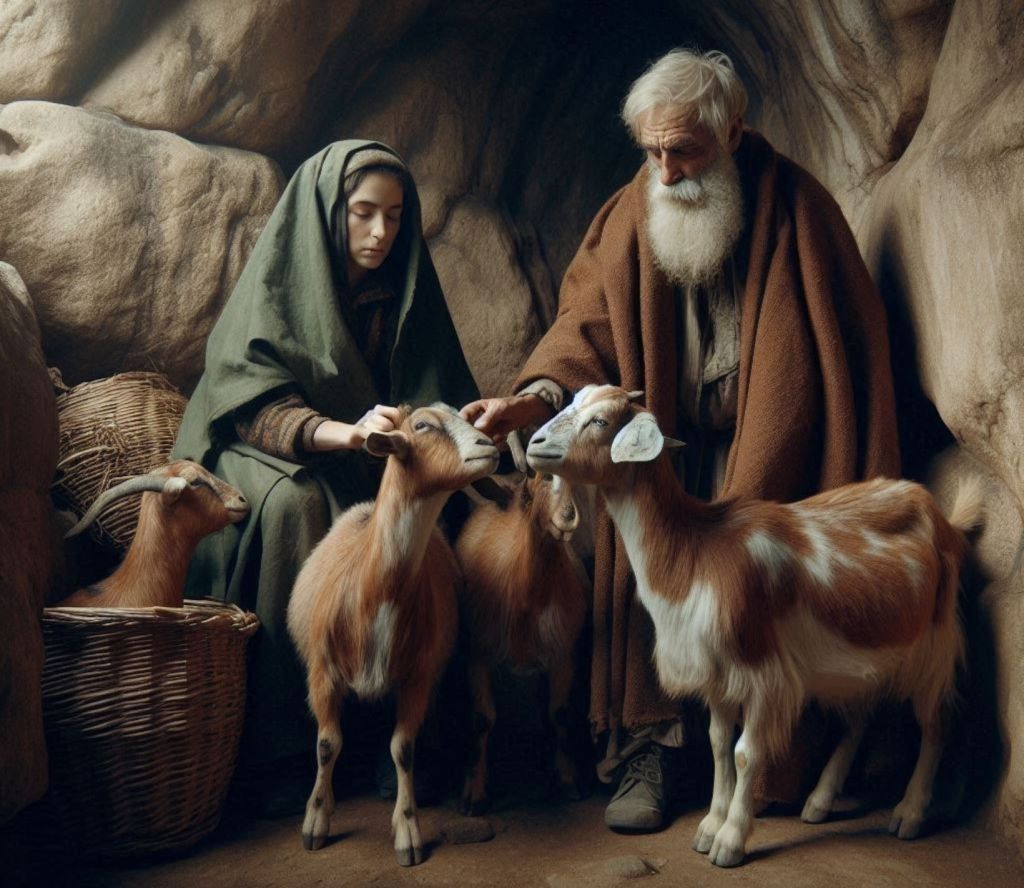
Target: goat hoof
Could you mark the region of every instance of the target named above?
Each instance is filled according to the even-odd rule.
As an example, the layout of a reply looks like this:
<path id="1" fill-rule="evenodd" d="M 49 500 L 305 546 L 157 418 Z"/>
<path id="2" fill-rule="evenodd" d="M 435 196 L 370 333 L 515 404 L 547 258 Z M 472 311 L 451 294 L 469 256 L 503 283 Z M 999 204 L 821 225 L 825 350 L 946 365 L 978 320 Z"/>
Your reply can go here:
<path id="1" fill-rule="evenodd" d="M 709 856 L 710 861 L 716 866 L 725 868 L 736 867 L 744 861 L 744 845 L 739 831 L 726 822 L 715 837 L 710 849 Z"/>
<path id="2" fill-rule="evenodd" d="M 831 806 L 824 807 L 814 802 L 812 798 L 807 800 L 801 814 L 801 818 L 803 822 L 812 824 L 821 823 L 827 820 L 831 812 Z"/>
<path id="3" fill-rule="evenodd" d="M 724 822 L 716 818 L 709 814 L 702 819 L 695 834 L 692 844 L 692 848 L 699 853 L 704 854 L 708 854 L 712 848 L 716 834 Z"/>
<path id="4" fill-rule="evenodd" d="M 315 851 L 321 849 L 324 845 L 326 840 L 326 836 L 317 836 L 310 833 L 303 833 L 303 845 L 305 850 L 310 851 Z"/>
<path id="5" fill-rule="evenodd" d="M 890 821 L 888 829 L 889 833 L 896 836 L 902 840 L 911 840 L 919 837 L 921 833 L 923 824 L 922 818 L 913 816 L 897 814 L 895 812 Z"/>
<path id="6" fill-rule="evenodd" d="M 400 849 L 395 849 L 397 863 L 403 867 L 408 867 L 421 864 L 423 861 L 423 848 L 420 846 L 409 846 L 411 847 Z"/>
<path id="7" fill-rule="evenodd" d="M 713 846 L 709 854 L 709 858 L 714 865 L 723 868 L 729 868 L 737 866 L 743 862 L 744 854 L 742 849 L 721 846 L 717 848 Z"/>

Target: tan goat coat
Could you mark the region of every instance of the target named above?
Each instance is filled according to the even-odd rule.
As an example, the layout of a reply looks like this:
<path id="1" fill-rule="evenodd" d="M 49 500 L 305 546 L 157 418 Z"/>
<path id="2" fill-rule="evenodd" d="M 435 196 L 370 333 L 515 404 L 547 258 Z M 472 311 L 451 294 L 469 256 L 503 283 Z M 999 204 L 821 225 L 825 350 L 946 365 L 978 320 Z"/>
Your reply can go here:
<path id="1" fill-rule="evenodd" d="M 740 369 L 737 425 L 727 464 L 724 494 L 790 501 L 849 482 L 879 475 L 898 476 L 899 459 L 885 311 L 840 209 L 819 182 L 748 129 L 737 152 L 749 228 L 750 253 L 741 308 Z M 588 383 L 610 383 L 646 391 L 646 404 L 667 433 L 677 428 L 676 298 L 671 283 L 655 265 L 645 226 L 647 171 L 646 166 L 598 212 L 563 280 L 557 318 L 526 363 L 515 389 L 545 377 L 574 392 Z M 626 555 L 606 513 L 597 519 L 591 712 L 595 732 L 620 726 L 632 728 L 678 716 L 678 707 L 660 693 L 651 662 L 653 625 L 636 598 Z"/>

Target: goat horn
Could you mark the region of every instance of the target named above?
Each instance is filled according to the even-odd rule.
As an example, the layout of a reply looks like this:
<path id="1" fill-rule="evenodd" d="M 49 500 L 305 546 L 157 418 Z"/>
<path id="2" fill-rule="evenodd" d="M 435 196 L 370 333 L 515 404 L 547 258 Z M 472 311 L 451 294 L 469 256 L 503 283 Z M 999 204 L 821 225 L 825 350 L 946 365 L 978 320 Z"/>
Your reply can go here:
<path id="1" fill-rule="evenodd" d="M 507 441 L 516 469 L 524 475 L 529 475 L 530 471 L 528 466 L 525 451 L 521 439 L 517 430 L 512 430 L 507 436 Z"/>
<path id="2" fill-rule="evenodd" d="M 169 478 L 155 474 L 146 474 L 129 479 L 100 494 L 76 525 L 65 534 L 65 539 L 75 536 L 85 530 L 110 503 L 125 496 L 146 491 L 162 491 Z"/>

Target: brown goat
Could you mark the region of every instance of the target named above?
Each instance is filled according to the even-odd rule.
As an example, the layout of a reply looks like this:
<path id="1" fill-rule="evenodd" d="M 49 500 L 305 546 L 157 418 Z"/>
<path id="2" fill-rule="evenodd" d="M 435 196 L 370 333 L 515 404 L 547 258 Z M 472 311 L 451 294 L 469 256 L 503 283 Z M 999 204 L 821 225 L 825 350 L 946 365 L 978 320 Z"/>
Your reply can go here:
<path id="1" fill-rule="evenodd" d="M 740 498 L 705 504 L 684 493 L 663 448 L 675 443 L 663 436 L 653 415 L 634 403 L 643 394 L 609 386 L 587 386 L 570 405 L 535 433 L 528 448 L 528 461 L 536 470 L 554 472 L 576 483 L 597 485 L 623 542 L 636 578 L 638 599 L 650 613 L 656 632 L 654 659 L 662 686 L 671 696 L 697 695 L 709 704 L 715 772 L 712 807 L 699 826 L 692 846 L 720 867 L 742 863 L 753 824 L 753 786 L 769 759 L 783 754 L 800 712 L 810 698 L 846 713 L 851 727 L 825 768 L 804 809 L 805 821 L 825 820 L 846 777 L 873 702 L 885 695 L 911 700 L 922 734 L 917 765 L 889 826 L 901 838 L 916 838 L 924 823 L 943 740 L 943 718 L 964 644 L 957 609 L 958 572 L 969 545 L 964 533 L 979 522 L 983 505 L 978 485 L 963 485 L 947 518 L 924 487 L 905 480 L 879 479 L 843 486 L 791 504 Z M 743 727 L 734 747 L 736 723 Z"/>
<path id="2" fill-rule="evenodd" d="M 297 578 L 288 610 L 288 628 L 307 670 L 309 705 L 318 723 L 317 778 L 308 802 L 302 829 L 304 846 L 310 851 L 324 846 L 334 805 L 332 775 L 341 746 L 340 711 L 343 698 L 350 690 L 366 700 L 395 692 L 397 716 L 390 749 L 398 774 L 398 792 L 392 820 L 397 860 L 404 867 L 422 862 L 423 854 L 412 781 L 414 743 L 428 706 L 430 694 L 452 650 L 457 626 L 457 587 L 461 580 L 457 564 L 436 523 L 445 501 L 454 491 L 494 471 L 499 455 L 493 443 L 448 407 L 437 405 L 407 413 L 398 431 L 369 434 L 364 447 L 372 454 L 389 457 L 376 500 L 351 507 L 341 515 L 308 558 Z"/>
<path id="3" fill-rule="evenodd" d="M 238 490 L 190 460 L 177 460 L 143 475 L 128 480 L 101 494 L 81 519 L 64 537 L 68 538 L 85 530 L 99 514 L 118 498 L 142 492 L 139 518 L 133 541 L 121 564 L 110 577 L 75 592 L 56 605 L 63 607 L 181 607 L 188 564 L 197 544 L 205 536 L 243 519 L 249 514 L 249 505 Z"/>
<path id="4" fill-rule="evenodd" d="M 587 606 L 587 580 L 568 543 L 580 520 L 569 485 L 556 477 L 538 475 L 520 480 L 507 504 L 486 503 L 477 507 L 461 532 L 455 548 L 465 579 L 462 608 L 470 646 L 469 678 L 473 700 L 474 758 L 466 778 L 462 803 L 464 814 L 477 815 L 486 808 L 487 742 L 496 717 L 491 684 L 492 668 L 505 664 L 515 670 L 545 670 L 549 676 L 549 719 L 556 731 L 556 766 L 562 791 L 573 798 L 580 795 L 578 775 L 568 747 L 568 700 L 573 678 L 573 651 L 584 622 Z"/>

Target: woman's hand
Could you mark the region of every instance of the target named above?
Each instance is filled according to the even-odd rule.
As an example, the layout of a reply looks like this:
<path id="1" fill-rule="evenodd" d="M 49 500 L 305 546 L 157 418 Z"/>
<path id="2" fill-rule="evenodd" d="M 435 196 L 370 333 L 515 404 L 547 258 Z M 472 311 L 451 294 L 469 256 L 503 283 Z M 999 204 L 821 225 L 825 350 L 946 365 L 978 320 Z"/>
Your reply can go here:
<path id="1" fill-rule="evenodd" d="M 331 420 L 321 423 L 316 429 L 313 435 L 313 446 L 316 451 L 345 450 L 359 450 L 371 432 L 388 432 L 397 428 L 401 418 L 399 408 L 386 405 L 376 405 L 369 410 L 354 424 L 345 423 Z"/>
<path id="2" fill-rule="evenodd" d="M 534 393 L 500 398 L 479 399 L 464 406 L 460 412 L 461 416 L 498 443 L 502 442 L 509 432 L 527 425 L 541 425 L 553 416 L 554 412 L 547 402 Z"/>

